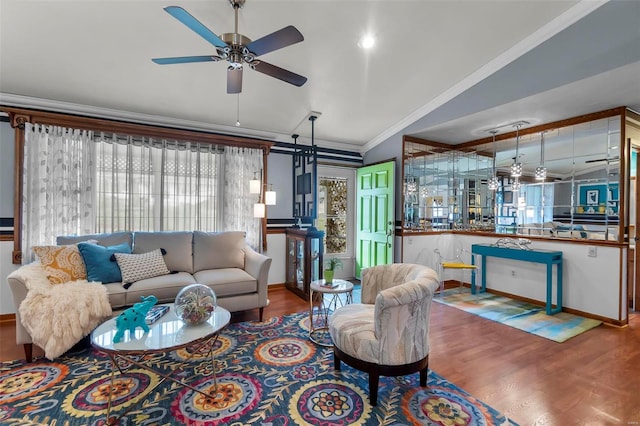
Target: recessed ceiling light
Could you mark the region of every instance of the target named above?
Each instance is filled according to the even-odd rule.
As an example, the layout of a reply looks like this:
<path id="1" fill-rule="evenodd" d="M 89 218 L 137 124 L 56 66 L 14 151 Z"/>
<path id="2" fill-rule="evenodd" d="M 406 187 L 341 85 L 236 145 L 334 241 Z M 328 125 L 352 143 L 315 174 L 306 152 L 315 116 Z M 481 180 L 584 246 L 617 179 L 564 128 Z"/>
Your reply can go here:
<path id="1" fill-rule="evenodd" d="M 370 34 L 365 34 L 367 35 L 362 36 L 359 41 L 358 44 L 359 47 L 365 49 L 370 49 L 374 46 L 376 41 L 374 36 Z"/>

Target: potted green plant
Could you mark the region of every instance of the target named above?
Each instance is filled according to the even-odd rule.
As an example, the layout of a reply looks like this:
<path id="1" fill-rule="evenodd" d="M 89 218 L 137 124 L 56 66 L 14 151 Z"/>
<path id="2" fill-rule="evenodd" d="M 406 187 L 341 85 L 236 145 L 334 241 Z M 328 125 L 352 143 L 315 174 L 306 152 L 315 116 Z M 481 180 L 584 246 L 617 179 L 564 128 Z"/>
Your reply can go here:
<path id="1" fill-rule="evenodd" d="M 341 260 L 337 258 L 329 258 L 325 260 L 324 279 L 326 284 L 330 284 L 333 282 L 334 272 L 337 269 L 342 269 L 343 264 Z"/>

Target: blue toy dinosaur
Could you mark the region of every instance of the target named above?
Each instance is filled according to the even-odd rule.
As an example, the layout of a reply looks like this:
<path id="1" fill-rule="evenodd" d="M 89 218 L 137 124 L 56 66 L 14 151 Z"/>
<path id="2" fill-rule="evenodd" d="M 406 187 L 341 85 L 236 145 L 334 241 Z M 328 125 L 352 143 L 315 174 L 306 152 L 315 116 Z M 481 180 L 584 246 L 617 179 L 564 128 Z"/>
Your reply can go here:
<path id="1" fill-rule="evenodd" d="M 116 325 L 117 331 L 113 338 L 113 342 L 116 343 L 120 342 L 124 334 L 125 330 L 129 330 L 132 335 L 134 334 L 135 330 L 139 325 L 145 332 L 149 332 L 149 328 L 146 323 L 145 318 L 148 312 L 157 302 L 157 298 L 153 295 L 141 297 L 142 301 L 135 304 L 121 313 L 116 320 Z"/>

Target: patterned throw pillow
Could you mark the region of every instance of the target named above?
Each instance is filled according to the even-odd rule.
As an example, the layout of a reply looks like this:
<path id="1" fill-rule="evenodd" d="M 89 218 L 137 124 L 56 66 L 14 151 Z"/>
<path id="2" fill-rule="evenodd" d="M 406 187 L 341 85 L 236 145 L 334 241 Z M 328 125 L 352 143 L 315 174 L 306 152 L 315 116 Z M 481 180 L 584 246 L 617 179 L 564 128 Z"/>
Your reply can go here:
<path id="1" fill-rule="evenodd" d="M 165 263 L 161 249 L 157 249 L 147 253 L 137 254 L 132 254 L 114 253 L 118 265 L 121 271 L 123 284 L 126 289 L 134 282 L 170 273 Z"/>
<path id="2" fill-rule="evenodd" d="M 64 245 L 62 246 L 34 246 L 33 250 L 46 271 L 49 281 L 53 284 L 59 284 L 72 281 L 83 280 L 87 278 L 84 262 L 77 246 L 75 245 Z"/>

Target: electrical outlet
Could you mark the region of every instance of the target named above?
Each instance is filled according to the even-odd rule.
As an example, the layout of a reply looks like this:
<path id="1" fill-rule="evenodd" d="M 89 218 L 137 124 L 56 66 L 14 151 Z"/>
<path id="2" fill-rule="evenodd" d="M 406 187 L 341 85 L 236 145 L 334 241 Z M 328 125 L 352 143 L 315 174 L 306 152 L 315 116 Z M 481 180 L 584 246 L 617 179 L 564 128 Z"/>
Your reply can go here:
<path id="1" fill-rule="evenodd" d="M 589 246 L 588 249 L 588 256 L 591 257 L 597 257 L 597 247 L 595 246 Z"/>

